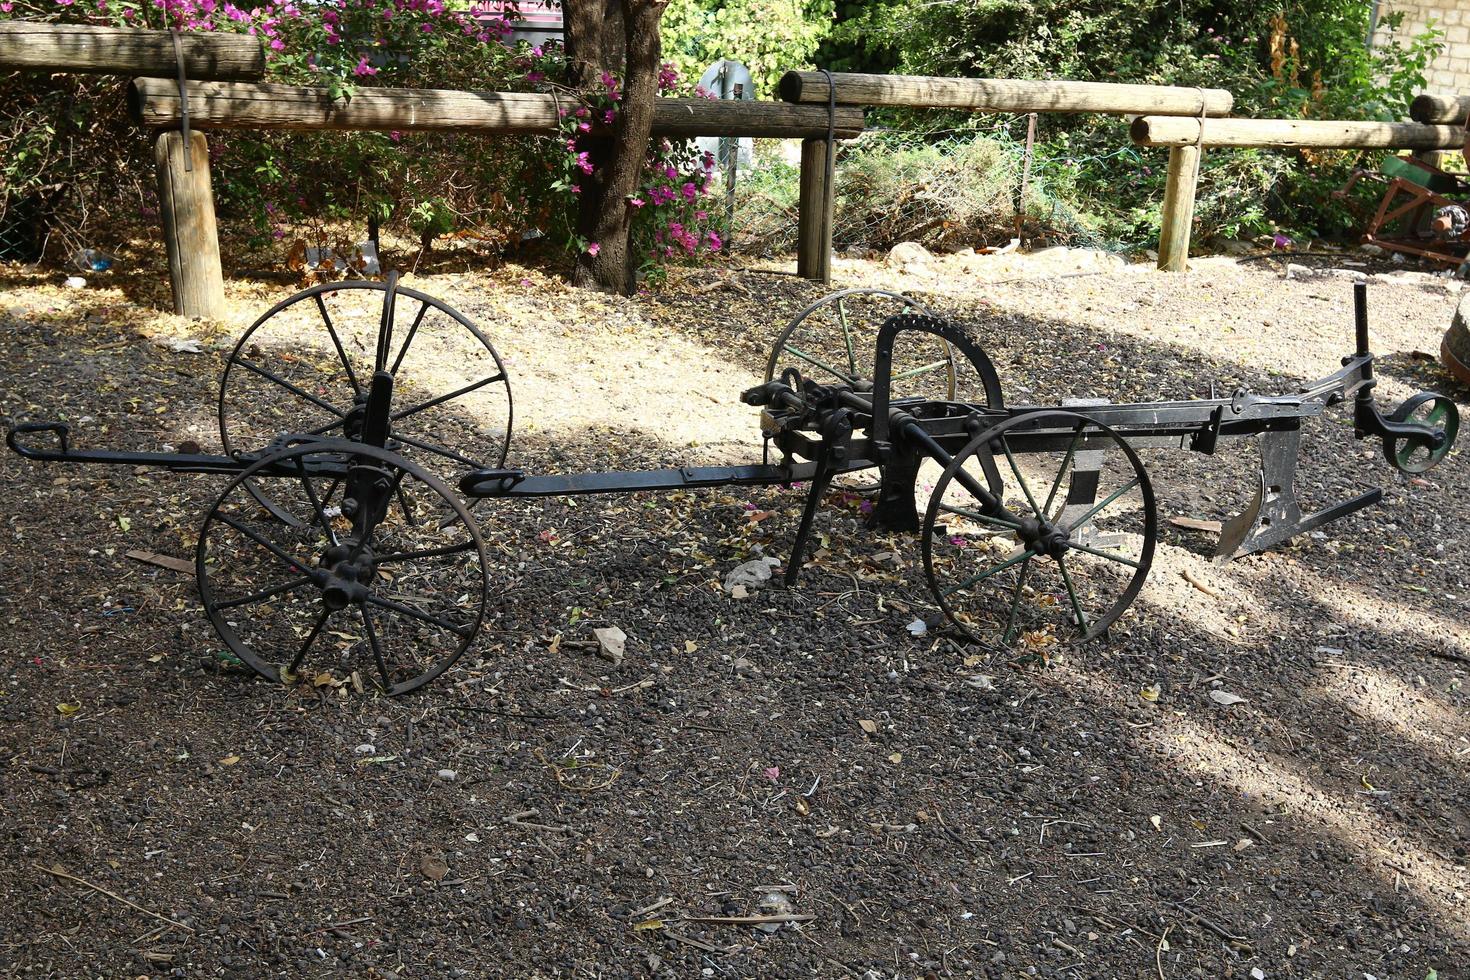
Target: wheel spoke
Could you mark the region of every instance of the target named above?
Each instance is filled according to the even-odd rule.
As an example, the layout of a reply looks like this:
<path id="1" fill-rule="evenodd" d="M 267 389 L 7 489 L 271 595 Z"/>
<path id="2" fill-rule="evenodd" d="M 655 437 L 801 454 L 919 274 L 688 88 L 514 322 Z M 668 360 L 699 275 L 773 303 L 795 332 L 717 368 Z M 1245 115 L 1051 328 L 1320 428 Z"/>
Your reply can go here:
<path id="1" fill-rule="evenodd" d="M 1081 438 L 1085 422 L 1079 422 L 1073 439 L 1068 449 L 1042 510 L 1043 515 L 1049 513 L 1058 491 L 1067 472 L 1074 459 L 1076 449 Z M 1047 519 L 1043 516 L 1043 520 Z"/>
<path id="2" fill-rule="evenodd" d="M 324 505 L 319 501 L 305 469 L 303 455 L 298 455 L 296 459 L 297 467 L 302 485 L 311 504 L 317 521 L 331 544 L 335 546 L 338 542 L 337 536 L 324 512 Z"/>
<path id="3" fill-rule="evenodd" d="M 391 421 L 397 421 L 427 409 L 470 393 L 487 385 L 505 380 L 506 376 L 504 372 L 497 373 L 448 393 L 433 398 L 399 411 L 391 415 Z"/>
<path id="4" fill-rule="evenodd" d="M 1016 477 L 1022 489 L 1028 503 L 1038 520 L 1044 520 L 1043 512 L 1038 507 L 1027 483 L 1021 473 L 1012 453 L 1004 434 L 1002 434 L 999 440 L 1005 456 L 1013 473 Z"/>
<path id="5" fill-rule="evenodd" d="M 956 592 L 967 588 L 999 572 L 1020 562 L 1028 560 L 1032 553 L 1028 548 L 997 564 L 993 565 L 960 583 L 942 592 L 943 597 L 947 598 Z"/>
<path id="6" fill-rule="evenodd" d="M 469 629 L 465 626 L 458 626 L 446 620 L 431 615 L 411 606 L 378 596 L 370 594 L 364 599 L 367 603 L 384 608 L 438 627 L 455 634 L 463 636 Z"/>
<path id="7" fill-rule="evenodd" d="M 346 371 L 350 382 L 355 394 L 361 394 L 361 389 L 342 344 L 335 329 L 321 293 L 317 292 L 314 297 L 321 316 L 334 345 L 340 360 Z"/>
<path id="8" fill-rule="evenodd" d="M 334 610 L 324 607 L 322 612 L 311 629 L 307 637 L 288 667 L 288 671 L 294 674 L 304 660 L 306 655 Z"/>
<path id="9" fill-rule="evenodd" d="M 396 561 L 404 561 L 442 556 L 466 552 L 474 550 L 475 546 L 474 541 L 470 540 L 456 544 L 405 552 L 397 552 L 376 558 L 378 565 Z"/>
<path id="10" fill-rule="evenodd" d="M 946 366 L 950 363 L 948 359 L 946 359 L 934 362 L 893 375 L 892 380 L 896 381 L 906 379 L 930 372 Z"/>
<path id="11" fill-rule="evenodd" d="M 233 608 L 261 601 L 298 588 L 304 585 L 310 584 L 312 580 L 308 577 L 302 577 L 285 583 L 255 592 L 243 597 L 222 602 L 213 603 L 214 609 L 219 610 Z"/>
<path id="12" fill-rule="evenodd" d="M 1069 542 L 1067 546 L 1069 550 L 1074 550 L 1119 563 L 1135 568 L 1141 567 L 1141 563 L 1137 561 L 1092 547 Z"/>
<path id="13" fill-rule="evenodd" d="M 393 686 L 376 632 L 366 605 L 361 605 L 359 608 L 366 635 L 373 654 L 376 665 L 383 682 L 384 690 L 389 690 Z"/>
<path id="14" fill-rule="evenodd" d="M 1140 484 L 1140 479 L 1135 476 L 1130 482 L 1110 495 L 1103 501 L 1092 508 L 1079 519 L 1074 522 L 1066 529 L 1070 532 L 1080 528 L 1100 512 L 1127 492 Z"/>
<path id="15" fill-rule="evenodd" d="M 1031 568 L 1029 558 L 1023 561 L 1010 605 L 1005 629 L 1002 636 L 1002 645 L 1008 645 L 1011 641 L 1025 582 Z"/>
<path id="16" fill-rule="evenodd" d="M 1063 558 L 1059 556 L 1056 560 L 1071 602 L 1077 617 L 1077 623 L 1080 631 L 1085 634 L 1088 629 L 1086 617 L 1083 611 L 1070 575 L 1067 569 Z"/>
<path id="17" fill-rule="evenodd" d="M 295 571 L 306 572 L 312 581 L 316 581 L 321 573 L 315 573 L 309 564 L 294 557 L 229 515 L 216 511 L 215 518 L 243 534 L 263 547 Z"/>
<path id="18" fill-rule="evenodd" d="M 945 504 L 941 502 L 939 506 L 942 510 L 962 516 L 967 518 L 1010 530 L 1018 530 L 1018 524 L 975 511 Z"/>
<path id="19" fill-rule="evenodd" d="M 788 353 L 817 367 L 827 372 L 840 380 L 849 384 L 856 384 L 856 378 L 845 374 L 822 361 L 803 352 L 787 344 L 783 347 Z"/>
<path id="20" fill-rule="evenodd" d="M 390 373 L 396 374 L 407 353 L 416 333 L 431 305 L 425 300 L 418 312 L 390 369 Z"/>
<path id="21" fill-rule="evenodd" d="M 249 360 L 235 356 L 231 361 L 265 378 L 282 387 L 301 398 L 334 415 L 340 420 L 344 420 L 346 416 L 344 412 L 322 399 L 309 393 L 288 381 Z"/>
<path id="22" fill-rule="evenodd" d="M 418 527 L 420 523 L 414 514 L 410 503 L 400 481 L 395 487 L 395 494 L 405 521 L 405 524 L 410 527 Z"/>
<path id="23" fill-rule="evenodd" d="M 407 436 L 394 432 L 391 437 L 394 440 L 476 468 L 484 468 L 483 463 L 479 462 L 447 448 L 426 440 Z"/>
<path id="24" fill-rule="evenodd" d="M 836 304 L 840 323 L 843 333 L 846 352 L 851 377 L 856 378 L 858 373 L 852 336 L 845 308 L 845 302 L 843 297 L 839 297 Z"/>

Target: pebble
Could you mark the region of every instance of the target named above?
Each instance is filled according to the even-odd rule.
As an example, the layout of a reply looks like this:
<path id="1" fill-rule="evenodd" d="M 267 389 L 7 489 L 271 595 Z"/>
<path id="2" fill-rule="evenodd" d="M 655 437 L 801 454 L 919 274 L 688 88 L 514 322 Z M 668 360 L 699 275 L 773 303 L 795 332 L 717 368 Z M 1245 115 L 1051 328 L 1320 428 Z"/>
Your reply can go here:
<path id="1" fill-rule="evenodd" d="M 365 755 L 375 753 L 375 746 L 370 743 L 363 743 L 356 746 L 354 750 L 355 753 Z"/>
<path id="2" fill-rule="evenodd" d="M 457 778 L 457 771 L 453 769 L 439 769 L 436 775 L 441 780 L 448 782 L 454 782 Z"/>

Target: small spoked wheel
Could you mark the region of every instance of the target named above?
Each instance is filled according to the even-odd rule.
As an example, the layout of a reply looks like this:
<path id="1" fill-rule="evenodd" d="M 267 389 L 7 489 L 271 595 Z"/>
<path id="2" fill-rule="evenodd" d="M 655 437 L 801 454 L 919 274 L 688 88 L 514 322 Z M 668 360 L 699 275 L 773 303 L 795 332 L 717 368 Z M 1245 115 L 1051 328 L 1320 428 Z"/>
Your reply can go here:
<path id="1" fill-rule="evenodd" d="M 789 322 L 777 339 L 767 361 L 766 380 L 771 381 L 788 368 L 796 368 L 801 375 L 825 385 L 846 385 L 857 391 L 869 391 L 873 388 L 877 333 L 885 319 L 901 313 L 928 313 L 919 302 L 903 294 L 878 289 L 858 288 L 836 291 L 805 308 Z M 895 352 L 893 371 L 895 392 L 947 401 L 954 399 L 956 390 L 956 355 L 948 343 L 940 338 L 925 335 Z"/>
<path id="2" fill-rule="evenodd" d="M 360 439 L 370 381 L 376 370 L 394 374 L 394 401 L 388 447 L 446 479 L 470 468 L 502 468 L 509 450 L 513 421 L 513 404 L 505 365 L 489 339 L 466 317 L 439 300 L 412 289 L 396 286 L 396 273 L 386 282 L 359 281 L 321 284 L 298 293 L 271 308 L 245 332 L 227 358 L 221 380 L 218 411 L 222 444 L 229 455 L 262 451 L 285 433 L 321 438 Z M 276 503 L 249 483 L 267 509 Z"/>
<path id="3" fill-rule="evenodd" d="M 206 515 L 195 556 L 198 585 L 205 612 L 229 651 L 262 676 L 280 682 L 326 670 L 354 671 L 392 696 L 415 690 L 446 671 L 472 643 L 483 618 L 487 591 L 484 548 L 478 528 L 456 494 L 421 466 L 387 450 L 342 440 L 306 442 L 265 457 L 233 479 Z M 264 508 L 257 493 L 273 502 Z"/>
<path id="4" fill-rule="evenodd" d="M 1419 424 L 1442 433 L 1442 440 L 1434 446 L 1405 438 L 1386 436 L 1384 440 L 1385 453 L 1391 465 L 1401 472 L 1415 474 L 1427 472 L 1445 458 L 1453 447 L 1458 433 L 1459 421 L 1458 409 L 1453 400 L 1437 393 L 1423 392 L 1406 399 L 1390 416 L 1391 421 L 1401 423 L 1405 422 Z"/>
<path id="5" fill-rule="evenodd" d="M 1053 411 L 1017 415 L 976 436 L 945 469 L 931 496 L 921 531 L 925 574 L 938 604 L 959 629 L 986 647 L 1043 650 L 1057 643 L 1093 639 L 1103 634 L 1139 594 L 1151 564 L 1157 537 L 1156 510 L 1149 476 L 1135 451 L 1111 428 L 1073 412 Z"/>

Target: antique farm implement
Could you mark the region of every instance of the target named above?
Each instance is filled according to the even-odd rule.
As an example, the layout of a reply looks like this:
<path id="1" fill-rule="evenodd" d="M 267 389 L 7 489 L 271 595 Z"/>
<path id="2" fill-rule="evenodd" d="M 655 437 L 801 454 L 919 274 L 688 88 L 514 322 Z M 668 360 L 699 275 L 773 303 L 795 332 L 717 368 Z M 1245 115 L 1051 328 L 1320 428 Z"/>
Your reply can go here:
<path id="1" fill-rule="evenodd" d="M 218 408 L 224 455 L 74 449 L 62 422 L 15 425 L 7 439 L 12 450 L 35 461 L 144 465 L 231 478 L 205 516 L 194 559 L 203 610 L 232 654 L 274 681 L 323 664 L 359 666 L 391 695 L 418 688 L 448 669 L 475 641 L 495 586 L 511 571 L 490 565 L 474 505 L 481 500 L 754 485 L 805 485 L 805 505 L 784 572 L 788 585 L 797 579 L 825 490 L 841 474 L 878 470 L 870 523 L 880 529 L 919 533 L 925 575 L 935 601 L 960 632 L 989 645 L 1098 637 L 1131 605 L 1149 572 L 1158 537 L 1155 499 L 1139 448 L 1184 448 L 1212 454 L 1222 439 L 1260 436 L 1261 460 L 1253 504 L 1223 527 L 1220 554 L 1246 555 L 1373 503 L 1383 494 L 1375 489 L 1314 514 L 1303 514 L 1292 488 L 1303 422 L 1350 398 L 1356 437 L 1381 439 L 1390 465 L 1402 472 L 1422 473 L 1448 455 L 1459 427 L 1456 406 L 1441 394 L 1415 394 L 1386 417 L 1374 405 L 1364 288 L 1357 287 L 1356 346 L 1339 371 L 1294 393 L 1131 404 L 1076 402 L 1055 407 L 1005 406 L 997 371 L 974 336 L 901 296 L 874 290 L 839 291 L 802 312 L 778 338 L 764 383 L 743 393 L 744 403 L 760 407 L 765 461 L 750 465 L 542 476 L 507 467 L 512 407 L 505 362 L 468 318 L 390 277 L 385 281 L 314 286 L 274 307 L 248 330 L 226 359 Z"/>

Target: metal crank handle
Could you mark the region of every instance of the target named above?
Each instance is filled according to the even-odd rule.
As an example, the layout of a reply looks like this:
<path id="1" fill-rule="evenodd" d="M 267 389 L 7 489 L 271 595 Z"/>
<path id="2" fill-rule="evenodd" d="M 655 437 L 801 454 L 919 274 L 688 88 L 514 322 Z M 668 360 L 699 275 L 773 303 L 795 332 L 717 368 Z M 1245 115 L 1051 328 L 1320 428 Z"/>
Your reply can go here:
<path id="1" fill-rule="evenodd" d="M 27 459 L 42 461 L 52 461 L 65 458 L 69 453 L 69 426 L 64 422 L 50 421 L 23 423 L 11 427 L 7 433 L 6 440 L 7 446 L 14 452 Z M 55 433 L 59 450 L 45 450 L 22 444 L 17 437 L 42 432 Z"/>
<path id="2" fill-rule="evenodd" d="M 238 473 L 254 460 L 202 454 L 127 452 L 99 450 L 73 450 L 69 443 L 69 427 L 66 423 L 50 421 L 22 423 L 10 428 L 6 437 L 6 446 L 22 457 L 33 461 L 90 464 L 158 466 L 177 472 L 220 473 Z M 20 437 L 38 433 L 52 433 L 56 436 L 58 448 L 48 449 L 22 442 Z"/>

